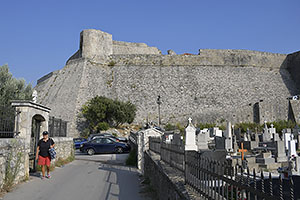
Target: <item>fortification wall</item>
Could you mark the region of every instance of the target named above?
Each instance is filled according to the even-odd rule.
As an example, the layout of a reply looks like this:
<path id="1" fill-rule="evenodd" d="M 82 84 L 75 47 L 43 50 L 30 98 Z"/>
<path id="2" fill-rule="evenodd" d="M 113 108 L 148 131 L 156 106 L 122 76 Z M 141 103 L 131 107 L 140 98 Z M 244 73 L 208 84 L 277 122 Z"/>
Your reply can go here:
<path id="1" fill-rule="evenodd" d="M 270 68 L 279 70 L 281 68 L 286 56 L 285 54 L 270 54 L 250 51 L 252 54 L 239 54 L 239 51 L 232 53 L 228 54 L 226 53 L 222 54 L 223 50 L 214 50 L 215 53 L 211 55 L 162 55 L 113 55 L 109 56 L 108 62 L 113 61 L 114 64 L 119 66 L 124 65 L 149 66 L 212 66 L 228 66 L 237 67 L 235 66 L 244 67 L 255 67 Z M 223 56 L 218 56 L 220 54 Z"/>
<path id="2" fill-rule="evenodd" d="M 287 69 L 290 73 L 292 78 L 295 82 L 297 87 L 297 93 L 293 94 L 294 95 L 299 95 L 300 93 L 300 60 L 300 51 L 293 53 L 288 55 L 287 60 Z"/>
<path id="3" fill-rule="evenodd" d="M 136 54 L 120 55 L 112 54 L 115 46 L 122 46 L 118 51 L 123 53 L 128 51 L 122 47 L 138 48 L 150 48 L 142 44 L 128 43 L 115 41 L 110 43 L 111 37 L 103 32 L 91 29 L 92 35 L 84 34 L 81 40 L 80 49 L 62 70 L 39 83 L 36 88 L 40 97 L 38 102 L 52 108 L 52 114 L 65 120 L 69 121 L 68 128 L 70 135 L 76 137 L 82 128 L 78 115 L 83 104 L 90 99 L 99 95 L 123 101 L 130 101 L 137 106 L 137 116 L 135 122 L 140 123 L 151 121 L 157 122 L 158 116 L 158 108 L 156 102 L 157 96 L 161 95 L 161 123 L 185 122 L 187 118 L 192 117 L 196 122 L 212 122 L 228 120 L 233 122 L 252 121 L 260 115 L 259 121 L 271 121 L 279 119 L 287 119 L 288 109 L 286 98 L 296 91 L 297 87 L 288 70 L 286 55 L 244 50 L 200 50 L 200 55 L 150 55 Z M 84 49 L 81 41 L 86 41 L 86 47 L 91 46 L 87 53 L 83 54 Z M 255 116 L 253 105 L 259 102 L 259 110 Z M 92 47 L 103 44 L 102 50 L 98 51 L 97 47 Z"/>
<path id="4" fill-rule="evenodd" d="M 58 117 L 68 121 L 68 133 L 70 137 L 71 137 L 77 134 L 77 126 L 76 122 L 78 113 L 80 109 L 77 104 L 77 100 L 80 88 L 80 85 L 83 73 L 83 69 L 86 61 L 83 59 L 79 59 L 70 62 L 64 68 L 60 70 L 55 74 L 37 85 L 35 88 L 38 92 L 38 103 L 51 107 L 51 111 L 50 115 Z"/>
<path id="5" fill-rule="evenodd" d="M 287 113 L 287 107 L 285 105 L 286 97 L 290 95 L 282 79 L 278 69 L 262 67 L 244 66 L 217 66 L 195 65 L 191 66 L 163 65 L 120 65 L 110 66 L 86 60 L 78 62 L 74 61 L 63 69 L 56 77 L 52 76 L 44 88 L 39 89 L 41 96 L 46 96 L 40 103 L 52 108 L 53 115 L 61 117 L 70 122 L 68 128 L 74 135 L 78 134 L 77 127 L 78 125 L 76 116 L 79 112 L 82 105 L 88 100 L 97 95 L 102 95 L 107 97 L 124 101 L 130 101 L 137 106 L 137 115 L 136 122 L 145 122 L 148 120 L 157 121 L 158 115 L 156 100 L 159 94 L 162 100 L 161 109 L 161 119 L 162 123 L 185 121 L 189 117 L 193 117 L 196 122 L 213 122 L 225 120 L 230 120 L 234 122 L 247 121 L 253 121 L 253 104 L 262 100 L 268 102 L 274 107 L 278 107 L 283 113 Z M 279 112 L 268 111 L 264 117 L 270 119 L 285 119 L 285 114 L 275 115 Z"/>
<path id="6" fill-rule="evenodd" d="M 161 54 L 160 50 L 155 47 L 150 47 L 144 43 L 133 43 L 118 41 L 113 41 L 113 54 L 155 54 L 159 55 Z"/>

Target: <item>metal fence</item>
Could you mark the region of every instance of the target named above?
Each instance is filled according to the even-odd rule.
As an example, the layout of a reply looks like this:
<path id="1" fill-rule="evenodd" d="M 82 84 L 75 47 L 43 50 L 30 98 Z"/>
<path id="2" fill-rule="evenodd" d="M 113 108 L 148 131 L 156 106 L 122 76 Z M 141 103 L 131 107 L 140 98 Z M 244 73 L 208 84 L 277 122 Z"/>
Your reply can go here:
<path id="1" fill-rule="evenodd" d="M 49 131 L 49 136 L 52 137 L 66 137 L 67 135 L 67 122 L 62 120 L 63 119 L 58 119 L 54 117 L 50 117 L 49 120 L 49 125 L 48 123 L 49 127 L 48 129 Z"/>
<path id="2" fill-rule="evenodd" d="M 138 140 L 137 133 L 130 131 L 129 142 L 130 145 L 132 149 L 137 150 L 138 146 Z"/>
<path id="3" fill-rule="evenodd" d="M 232 166 L 230 161 L 226 160 L 221 162 L 220 160 L 213 160 L 206 155 L 209 155 L 202 152 L 192 151 L 185 151 L 182 149 L 182 145 L 167 144 L 159 138 L 153 138 L 149 137 L 149 146 L 150 150 L 161 155 L 161 159 L 172 166 L 184 172 L 186 184 L 205 199 L 219 199 L 242 200 L 261 200 L 259 199 L 274 200 L 295 199 L 300 198 L 300 194 L 295 191 L 294 179 L 286 180 L 279 177 L 275 177 L 268 173 L 264 172 L 256 173 L 254 169 L 251 173 L 248 169 L 243 169 L 240 165 Z"/>
<path id="4" fill-rule="evenodd" d="M 184 146 L 180 144 L 176 144 L 167 143 L 159 138 L 157 137 L 149 137 L 149 149 L 159 154 L 160 154 L 162 160 L 167 163 L 171 166 L 174 167 L 179 170 L 184 172 L 185 165 L 184 164 L 184 160 L 185 154 L 184 156 L 185 151 L 184 150 Z"/>
<path id="5" fill-rule="evenodd" d="M 14 108 L 9 105 L 8 106 L 0 105 L 0 138 L 12 138 L 16 135 L 18 131 L 15 132 L 15 126 L 17 122 L 16 120 L 15 122 L 15 116 L 16 118 L 17 114 Z"/>
<path id="6" fill-rule="evenodd" d="M 260 173 L 256 173 L 254 168 L 252 172 L 250 172 L 248 167 L 246 171 L 240 165 L 232 166 L 230 162 L 221 162 L 202 156 L 200 152 L 187 151 L 186 154 L 185 166 L 186 164 L 185 176 L 186 184 L 188 185 L 207 199 L 232 199 L 239 200 L 262 199 L 271 200 L 295 199 L 293 179 L 288 180 L 284 180 L 280 177 L 272 177 L 271 173 L 265 174 L 261 171 Z"/>

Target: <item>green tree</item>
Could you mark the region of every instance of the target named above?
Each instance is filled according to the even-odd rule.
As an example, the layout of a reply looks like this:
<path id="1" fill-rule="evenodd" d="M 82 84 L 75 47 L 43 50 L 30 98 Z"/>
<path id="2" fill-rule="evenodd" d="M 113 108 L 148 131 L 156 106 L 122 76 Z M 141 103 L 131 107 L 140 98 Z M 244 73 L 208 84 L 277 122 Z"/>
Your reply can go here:
<path id="1" fill-rule="evenodd" d="M 0 66 L 0 105 L 8 105 L 10 104 L 10 100 L 31 100 L 32 98 L 32 88 L 31 84 L 26 85 L 25 80 L 23 79 L 18 79 L 14 78 L 12 74 L 9 71 L 9 67 L 6 65 L 2 66 Z"/>
<path id="2" fill-rule="evenodd" d="M 85 103 L 82 108 L 82 115 L 86 120 L 88 127 L 91 131 L 107 130 L 108 126 L 117 127 L 122 124 L 127 123 L 132 123 L 135 117 L 136 113 L 136 109 L 135 105 L 129 102 L 122 102 L 117 100 L 113 100 L 102 96 L 96 96 Z"/>

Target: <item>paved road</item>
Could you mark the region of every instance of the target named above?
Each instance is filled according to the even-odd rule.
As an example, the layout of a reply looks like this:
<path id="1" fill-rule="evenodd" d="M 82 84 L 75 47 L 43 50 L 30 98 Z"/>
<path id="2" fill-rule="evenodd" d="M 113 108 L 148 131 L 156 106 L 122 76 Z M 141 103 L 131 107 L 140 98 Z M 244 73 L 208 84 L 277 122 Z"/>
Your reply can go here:
<path id="1" fill-rule="evenodd" d="M 32 176 L 30 181 L 19 185 L 18 187 L 3 197 L 4 200 L 15 200 L 19 199 L 26 200 L 143 200 L 147 199 L 139 193 L 140 189 L 139 181 L 139 177 L 136 169 L 119 165 L 126 159 L 127 154 L 116 155 L 116 154 L 97 155 L 91 156 L 78 154 L 75 161 L 61 168 L 57 168 L 53 171 L 51 179 L 46 179 L 42 180 L 38 177 Z"/>

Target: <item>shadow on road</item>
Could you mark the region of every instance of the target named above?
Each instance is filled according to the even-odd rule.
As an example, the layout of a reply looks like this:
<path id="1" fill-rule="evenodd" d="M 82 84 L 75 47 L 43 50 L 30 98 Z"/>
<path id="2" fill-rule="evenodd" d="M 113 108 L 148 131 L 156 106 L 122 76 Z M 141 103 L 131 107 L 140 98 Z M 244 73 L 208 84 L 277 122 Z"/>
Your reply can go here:
<path id="1" fill-rule="evenodd" d="M 139 171 L 137 168 L 125 166 L 118 166 L 114 165 L 100 164 L 99 169 L 99 170 L 103 171 L 107 173 L 105 180 L 107 182 L 106 187 L 103 188 L 103 193 L 101 194 L 105 194 L 105 200 L 109 200 L 114 199 L 117 197 L 117 199 L 122 200 L 133 200 L 131 199 L 140 200 L 145 199 L 140 193 L 140 186 Z"/>

